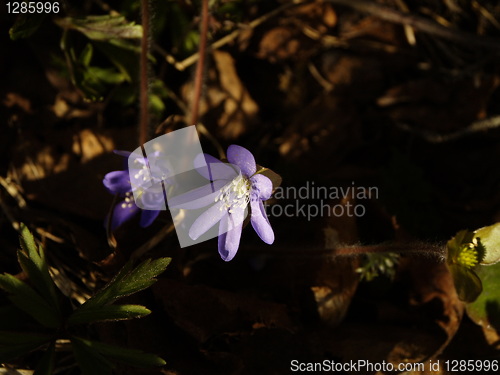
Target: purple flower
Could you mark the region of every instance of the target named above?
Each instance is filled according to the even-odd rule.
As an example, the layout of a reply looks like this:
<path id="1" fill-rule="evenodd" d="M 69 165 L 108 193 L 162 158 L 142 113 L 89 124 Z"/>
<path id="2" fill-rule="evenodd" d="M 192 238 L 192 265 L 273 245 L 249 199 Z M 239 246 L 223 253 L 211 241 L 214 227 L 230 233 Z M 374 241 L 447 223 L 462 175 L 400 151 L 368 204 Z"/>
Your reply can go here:
<path id="1" fill-rule="evenodd" d="M 146 227 L 152 224 L 159 214 L 160 210 L 156 209 L 164 202 L 164 198 L 163 191 L 158 191 L 147 187 L 146 185 L 150 180 L 150 175 L 148 161 L 144 158 L 135 158 L 134 163 L 138 167 L 132 171 L 134 173 L 130 174 L 127 163 L 127 169 L 110 172 L 106 174 L 103 180 L 104 185 L 110 193 L 117 194 L 123 198 L 114 208 L 112 217 L 111 230 L 115 229 L 127 221 L 140 212 L 141 214 L 139 223 L 142 228 Z M 143 207 L 148 209 L 141 210 L 135 203 L 131 178 L 133 179 L 136 189 L 140 189 L 139 193 Z M 115 151 L 115 153 L 128 158 L 131 153 L 124 151 Z"/>
<path id="2" fill-rule="evenodd" d="M 271 180 L 267 177 L 258 173 L 254 157 L 246 148 L 232 144 L 228 149 L 227 156 L 229 163 L 239 168 L 242 173 L 236 173 L 234 168 L 209 155 L 200 155 L 201 159 L 195 160 L 198 172 L 212 183 L 169 200 L 169 207 L 193 209 L 213 204 L 195 220 L 189 230 L 189 235 L 193 240 L 197 239 L 219 222 L 218 248 L 221 258 L 226 261 L 232 260 L 236 254 L 239 246 L 244 219 L 249 205 L 251 210 L 250 222 L 258 235 L 265 243 L 270 244 L 274 243 L 274 233 L 268 219 L 262 202 L 270 198 L 273 188 Z"/>

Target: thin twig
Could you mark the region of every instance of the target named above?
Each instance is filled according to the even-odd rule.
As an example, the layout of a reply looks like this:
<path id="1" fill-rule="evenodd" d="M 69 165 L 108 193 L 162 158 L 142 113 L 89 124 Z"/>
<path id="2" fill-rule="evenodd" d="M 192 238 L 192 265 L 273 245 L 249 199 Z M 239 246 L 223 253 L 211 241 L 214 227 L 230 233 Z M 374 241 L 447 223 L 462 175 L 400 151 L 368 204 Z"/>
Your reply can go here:
<path id="1" fill-rule="evenodd" d="M 142 257 L 146 253 L 154 247 L 156 246 L 163 240 L 171 233 L 175 230 L 174 224 L 168 224 L 161 230 L 157 232 L 157 234 L 152 237 L 145 243 L 135 250 L 133 252 L 130 258 L 133 259 L 138 259 Z"/>
<path id="2" fill-rule="evenodd" d="M 141 41 L 140 72 L 140 121 L 139 140 L 139 144 L 142 145 L 147 141 L 149 125 L 149 114 L 148 81 L 148 61 L 149 39 L 149 0 L 141 0 L 142 16 L 141 22 L 143 31 Z"/>
<path id="3" fill-rule="evenodd" d="M 500 24 L 492 14 L 484 7 L 475 0 L 473 0 L 471 4 L 473 9 L 477 10 L 478 11 L 496 28 L 500 30 Z"/>
<path id="4" fill-rule="evenodd" d="M 294 257 L 318 258 L 353 257 L 360 256 L 364 254 L 385 253 L 397 253 L 403 255 L 415 255 L 436 258 L 442 262 L 446 260 L 446 247 L 441 244 L 437 244 L 414 242 L 416 243 L 386 243 L 374 245 L 352 245 L 346 246 L 340 245 L 332 249 L 314 246 L 301 245 L 287 246 L 281 249 L 274 246 L 271 250 L 261 246 L 255 246 L 242 244 L 239 249 L 249 254 L 254 254 L 263 255 L 271 257 L 285 257 L 289 258 Z"/>
<path id="5" fill-rule="evenodd" d="M 203 135 L 211 142 L 213 146 L 217 149 L 219 156 L 220 159 L 225 159 L 226 157 L 224 150 L 219 142 L 208 130 L 204 125 L 203 123 L 199 122 L 197 125 L 197 129 L 199 133 Z"/>
<path id="6" fill-rule="evenodd" d="M 369 2 L 361 0 L 325 0 L 323 1 L 339 5 L 350 7 L 361 12 L 368 13 L 390 22 L 406 25 L 414 30 L 430 34 L 462 44 L 476 46 L 480 46 L 495 50 L 500 50 L 500 43 L 495 39 L 483 37 L 442 26 L 437 23 L 427 19 L 409 14 L 405 14 L 401 12 L 373 2 Z M 307 1 L 297 0 L 285 4 L 251 22 L 243 28 L 238 29 L 223 37 L 209 46 L 208 50 L 215 50 L 235 40 L 243 31 L 255 28 L 288 8 L 305 3 Z M 157 47 L 164 55 L 167 61 L 179 70 L 184 70 L 196 62 L 200 56 L 198 52 L 179 62 L 171 55 Z"/>
<path id="7" fill-rule="evenodd" d="M 416 40 L 415 33 L 412 27 L 408 25 L 404 25 L 404 29 L 406 38 L 408 42 L 411 46 L 415 46 L 416 44 Z M 405 2 L 402 0 L 395 0 L 396 4 L 400 9 L 402 11 L 406 13 L 409 13 L 409 9 Z"/>
<path id="8" fill-rule="evenodd" d="M 404 13 L 376 3 L 362 0 L 323 0 L 326 2 L 338 5 L 349 7 L 358 11 L 373 15 L 383 20 L 394 23 L 411 26 L 415 30 L 453 41 L 460 44 L 472 47 L 484 47 L 495 51 L 500 52 L 500 40 L 494 38 L 490 38 L 469 33 L 463 31 L 442 26 L 433 21 L 414 15 Z"/>
<path id="9" fill-rule="evenodd" d="M 308 67 L 309 71 L 313 77 L 323 88 L 326 92 L 329 92 L 333 90 L 333 84 L 329 81 L 323 77 L 316 67 L 312 62 L 308 62 Z"/>
<path id="10" fill-rule="evenodd" d="M 109 212 L 107 219 L 106 226 L 106 232 L 107 240 L 109 247 L 115 251 L 118 245 L 115 237 L 114 236 L 113 232 L 111 229 L 113 220 L 114 212 L 115 207 L 118 201 L 118 196 L 119 195 L 115 194 Z"/>
<path id="11" fill-rule="evenodd" d="M 466 136 L 472 134 L 500 127 L 500 116 L 492 116 L 492 117 L 476 121 L 469 126 L 452 133 L 445 134 L 441 134 L 430 131 L 412 127 L 403 123 L 396 123 L 396 126 L 405 131 L 410 132 L 419 136 L 430 143 L 441 143 L 455 140 Z"/>
<path id="12" fill-rule="evenodd" d="M 296 0 L 291 2 L 287 3 L 252 21 L 248 24 L 234 31 L 211 44 L 208 48 L 209 52 L 215 50 L 233 41 L 244 31 L 251 30 L 255 28 L 283 11 L 289 8 L 306 2 L 303 0 Z M 200 57 L 200 53 L 197 52 L 182 61 L 178 62 L 173 56 L 167 53 L 159 47 L 155 46 L 156 49 L 164 54 L 167 62 L 175 66 L 175 68 L 181 71 L 184 70 L 196 62 Z"/>
<path id="13" fill-rule="evenodd" d="M 206 54 L 207 43 L 208 25 L 208 0 L 202 0 L 201 21 L 200 33 L 199 60 L 196 68 L 194 86 L 194 90 L 192 106 L 191 120 L 191 124 L 194 125 L 198 122 L 199 111 L 199 107 L 203 82 L 203 74 L 205 62 Z"/>

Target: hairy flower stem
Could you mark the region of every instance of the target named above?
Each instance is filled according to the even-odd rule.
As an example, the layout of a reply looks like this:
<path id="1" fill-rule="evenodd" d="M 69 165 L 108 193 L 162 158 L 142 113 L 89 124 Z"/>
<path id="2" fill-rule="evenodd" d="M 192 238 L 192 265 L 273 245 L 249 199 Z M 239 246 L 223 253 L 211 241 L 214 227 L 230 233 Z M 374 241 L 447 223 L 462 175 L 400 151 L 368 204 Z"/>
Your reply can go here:
<path id="1" fill-rule="evenodd" d="M 430 257 L 437 257 L 443 260 L 445 259 L 445 246 L 425 243 L 389 243 L 385 244 L 362 246 L 348 246 L 332 249 L 333 255 L 344 256 L 352 256 L 364 254 L 383 253 L 392 252 L 402 254 L 420 255 Z"/>
<path id="2" fill-rule="evenodd" d="M 207 45 L 208 23 L 209 14 L 208 13 L 208 0 L 202 0 L 201 20 L 200 35 L 199 58 L 198 63 L 196 69 L 194 81 L 194 88 L 192 106 L 191 120 L 190 124 L 195 125 L 197 124 L 199 117 L 199 107 L 203 82 L 203 74 L 205 62 Z"/>
<path id="3" fill-rule="evenodd" d="M 139 139 L 139 144 L 142 145 L 147 141 L 149 125 L 149 100 L 148 96 L 149 92 L 148 87 L 149 76 L 148 65 L 149 37 L 150 23 L 149 4 L 149 0 L 141 0 L 141 7 L 142 13 L 141 20 L 143 32 L 141 42 L 140 69 L 140 116 Z"/>
<path id="4" fill-rule="evenodd" d="M 429 258 L 436 258 L 443 263 L 446 258 L 446 248 L 444 244 L 436 244 L 417 242 L 412 243 L 385 243 L 381 244 L 364 246 L 360 245 L 340 245 L 334 248 L 300 246 L 294 248 L 287 246 L 284 248 L 273 247 L 272 251 L 259 247 L 246 248 L 249 246 L 242 245 L 241 247 L 251 253 L 257 253 L 271 256 L 284 257 L 294 256 L 299 257 L 335 257 L 339 256 L 346 257 L 356 257 L 364 254 L 385 253 L 397 253 L 402 255 L 421 256 Z"/>

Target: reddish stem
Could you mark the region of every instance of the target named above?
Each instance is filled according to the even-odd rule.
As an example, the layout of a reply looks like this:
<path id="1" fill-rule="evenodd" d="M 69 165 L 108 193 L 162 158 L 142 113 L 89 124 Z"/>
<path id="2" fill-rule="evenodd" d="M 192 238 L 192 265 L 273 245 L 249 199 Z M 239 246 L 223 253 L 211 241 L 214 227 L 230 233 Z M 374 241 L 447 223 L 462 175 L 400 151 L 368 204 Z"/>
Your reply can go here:
<path id="1" fill-rule="evenodd" d="M 385 243 L 365 246 L 359 245 L 340 245 L 336 248 L 330 249 L 323 247 L 300 245 L 294 247 L 290 246 L 279 247 L 273 246 L 273 248 L 268 249 L 261 246 L 247 245 L 242 244 L 241 247 L 254 253 L 265 254 L 272 256 L 281 256 L 288 257 L 292 256 L 307 257 L 325 257 L 348 256 L 359 256 L 364 254 L 385 253 L 396 253 L 410 255 L 425 256 L 431 258 L 437 258 L 443 261 L 446 259 L 446 247 L 442 244 L 436 244 L 416 242 L 414 243 Z"/>
<path id="2" fill-rule="evenodd" d="M 192 106 L 191 124 L 196 125 L 198 121 L 199 113 L 199 107 L 201 95 L 202 86 L 203 82 L 203 73 L 206 55 L 207 42 L 208 26 L 208 17 L 209 19 L 208 10 L 208 0 L 202 0 L 201 20 L 200 35 L 199 58 L 196 69 L 195 75 L 194 88 L 194 92 Z"/>
<path id="3" fill-rule="evenodd" d="M 149 40 L 149 5 L 148 0 L 141 0 L 142 16 L 142 24 L 143 32 L 141 42 L 140 71 L 140 118 L 139 141 L 140 145 L 142 145 L 147 141 L 149 125 L 149 109 L 148 86 L 148 62 Z"/>

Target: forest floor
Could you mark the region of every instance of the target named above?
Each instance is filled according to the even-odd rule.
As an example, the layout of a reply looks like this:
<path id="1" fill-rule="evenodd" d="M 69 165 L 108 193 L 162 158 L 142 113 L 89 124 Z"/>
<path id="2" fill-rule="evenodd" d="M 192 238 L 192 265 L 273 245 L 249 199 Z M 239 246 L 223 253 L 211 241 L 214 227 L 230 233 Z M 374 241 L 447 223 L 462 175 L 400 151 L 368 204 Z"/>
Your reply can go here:
<path id="1" fill-rule="evenodd" d="M 204 151 L 218 157 L 218 143 L 225 151 L 230 144 L 242 145 L 253 153 L 257 162 L 282 176 L 282 195 L 270 199 L 269 218 L 277 239 L 272 246 L 262 243 L 249 224 L 244 230 L 236 259 L 226 263 L 218 256 L 216 239 L 180 249 L 169 212 L 163 212 L 149 228 L 140 228 L 138 217 L 128 221 L 111 234 L 106 232 L 106 220 L 114 201 L 101 182 L 107 172 L 122 169 L 123 159 L 111 151 L 138 148 L 138 100 L 127 100 L 124 93 L 137 90 L 137 79 L 104 85 L 102 101 L 85 100 L 88 92 L 72 83 L 61 47 L 62 28 L 49 16 L 29 38 L 11 41 L 8 33 L 17 18 L 0 9 L 0 271 L 19 275 L 17 222 L 24 222 L 44 246 L 57 281 L 75 301 L 89 296 L 132 257 L 172 257 L 172 262 L 153 287 L 129 299 L 154 311 L 144 319 L 95 325 L 93 335 L 101 340 L 157 353 L 168 362 L 164 369 L 117 369 L 126 374 L 291 374 L 291 361 L 308 362 L 365 360 L 374 363 L 426 363 L 426 369 L 405 374 L 447 374 L 444 361 L 500 359 L 500 326 L 482 327 L 468 317 L 443 258 L 430 255 L 393 255 L 388 274 L 362 281 L 358 269 L 367 269 L 367 256 L 336 256 L 336 246 L 402 243 L 419 248 L 423 243 L 440 248 L 461 229 L 473 230 L 500 221 L 500 7 L 481 1 L 323 1 L 294 4 L 282 1 L 236 1 L 237 18 L 213 8 L 209 28 L 209 44 L 238 29 L 236 37 L 218 49 L 208 51 L 198 118 L 206 131 L 200 135 Z M 163 18 L 153 3 L 157 29 L 153 36 L 150 81 L 158 87 L 159 106 L 151 113 L 151 138 L 190 124 L 196 62 L 185 67 L 178 64 L 197 50 L 179 47 L 186 35 L 174 35 L 175 12 L 183 12 L 194 32 L 198 30 L 199 10 L 189 2 L 177 1 L 178 6 Z M 88 1 L 66 7 L 68 17 L 104 14 L 104 3 L 140 23 L 139 15 L 117 1 Z M 357 196 L 312 196 L 313 185 L 334 192 L 351 188 L 364 193 Z M 111 69 L 117 66 L 96 45 L 93 63 Z M 86 42 L 84 35 L 71 28 L 73 48 L 80 54 Z M 334 215 L 306 215 L 311 206 L 337 208 Z M 15 362 L 18 369 L 31 369 L 33 357 Z M 291 196 L 305 186 L 309 196 Z M 348 214 L 347 206 L 358 207 L 358 215 Z M 359 374 L 391 373 L 364 369 Z"/>

